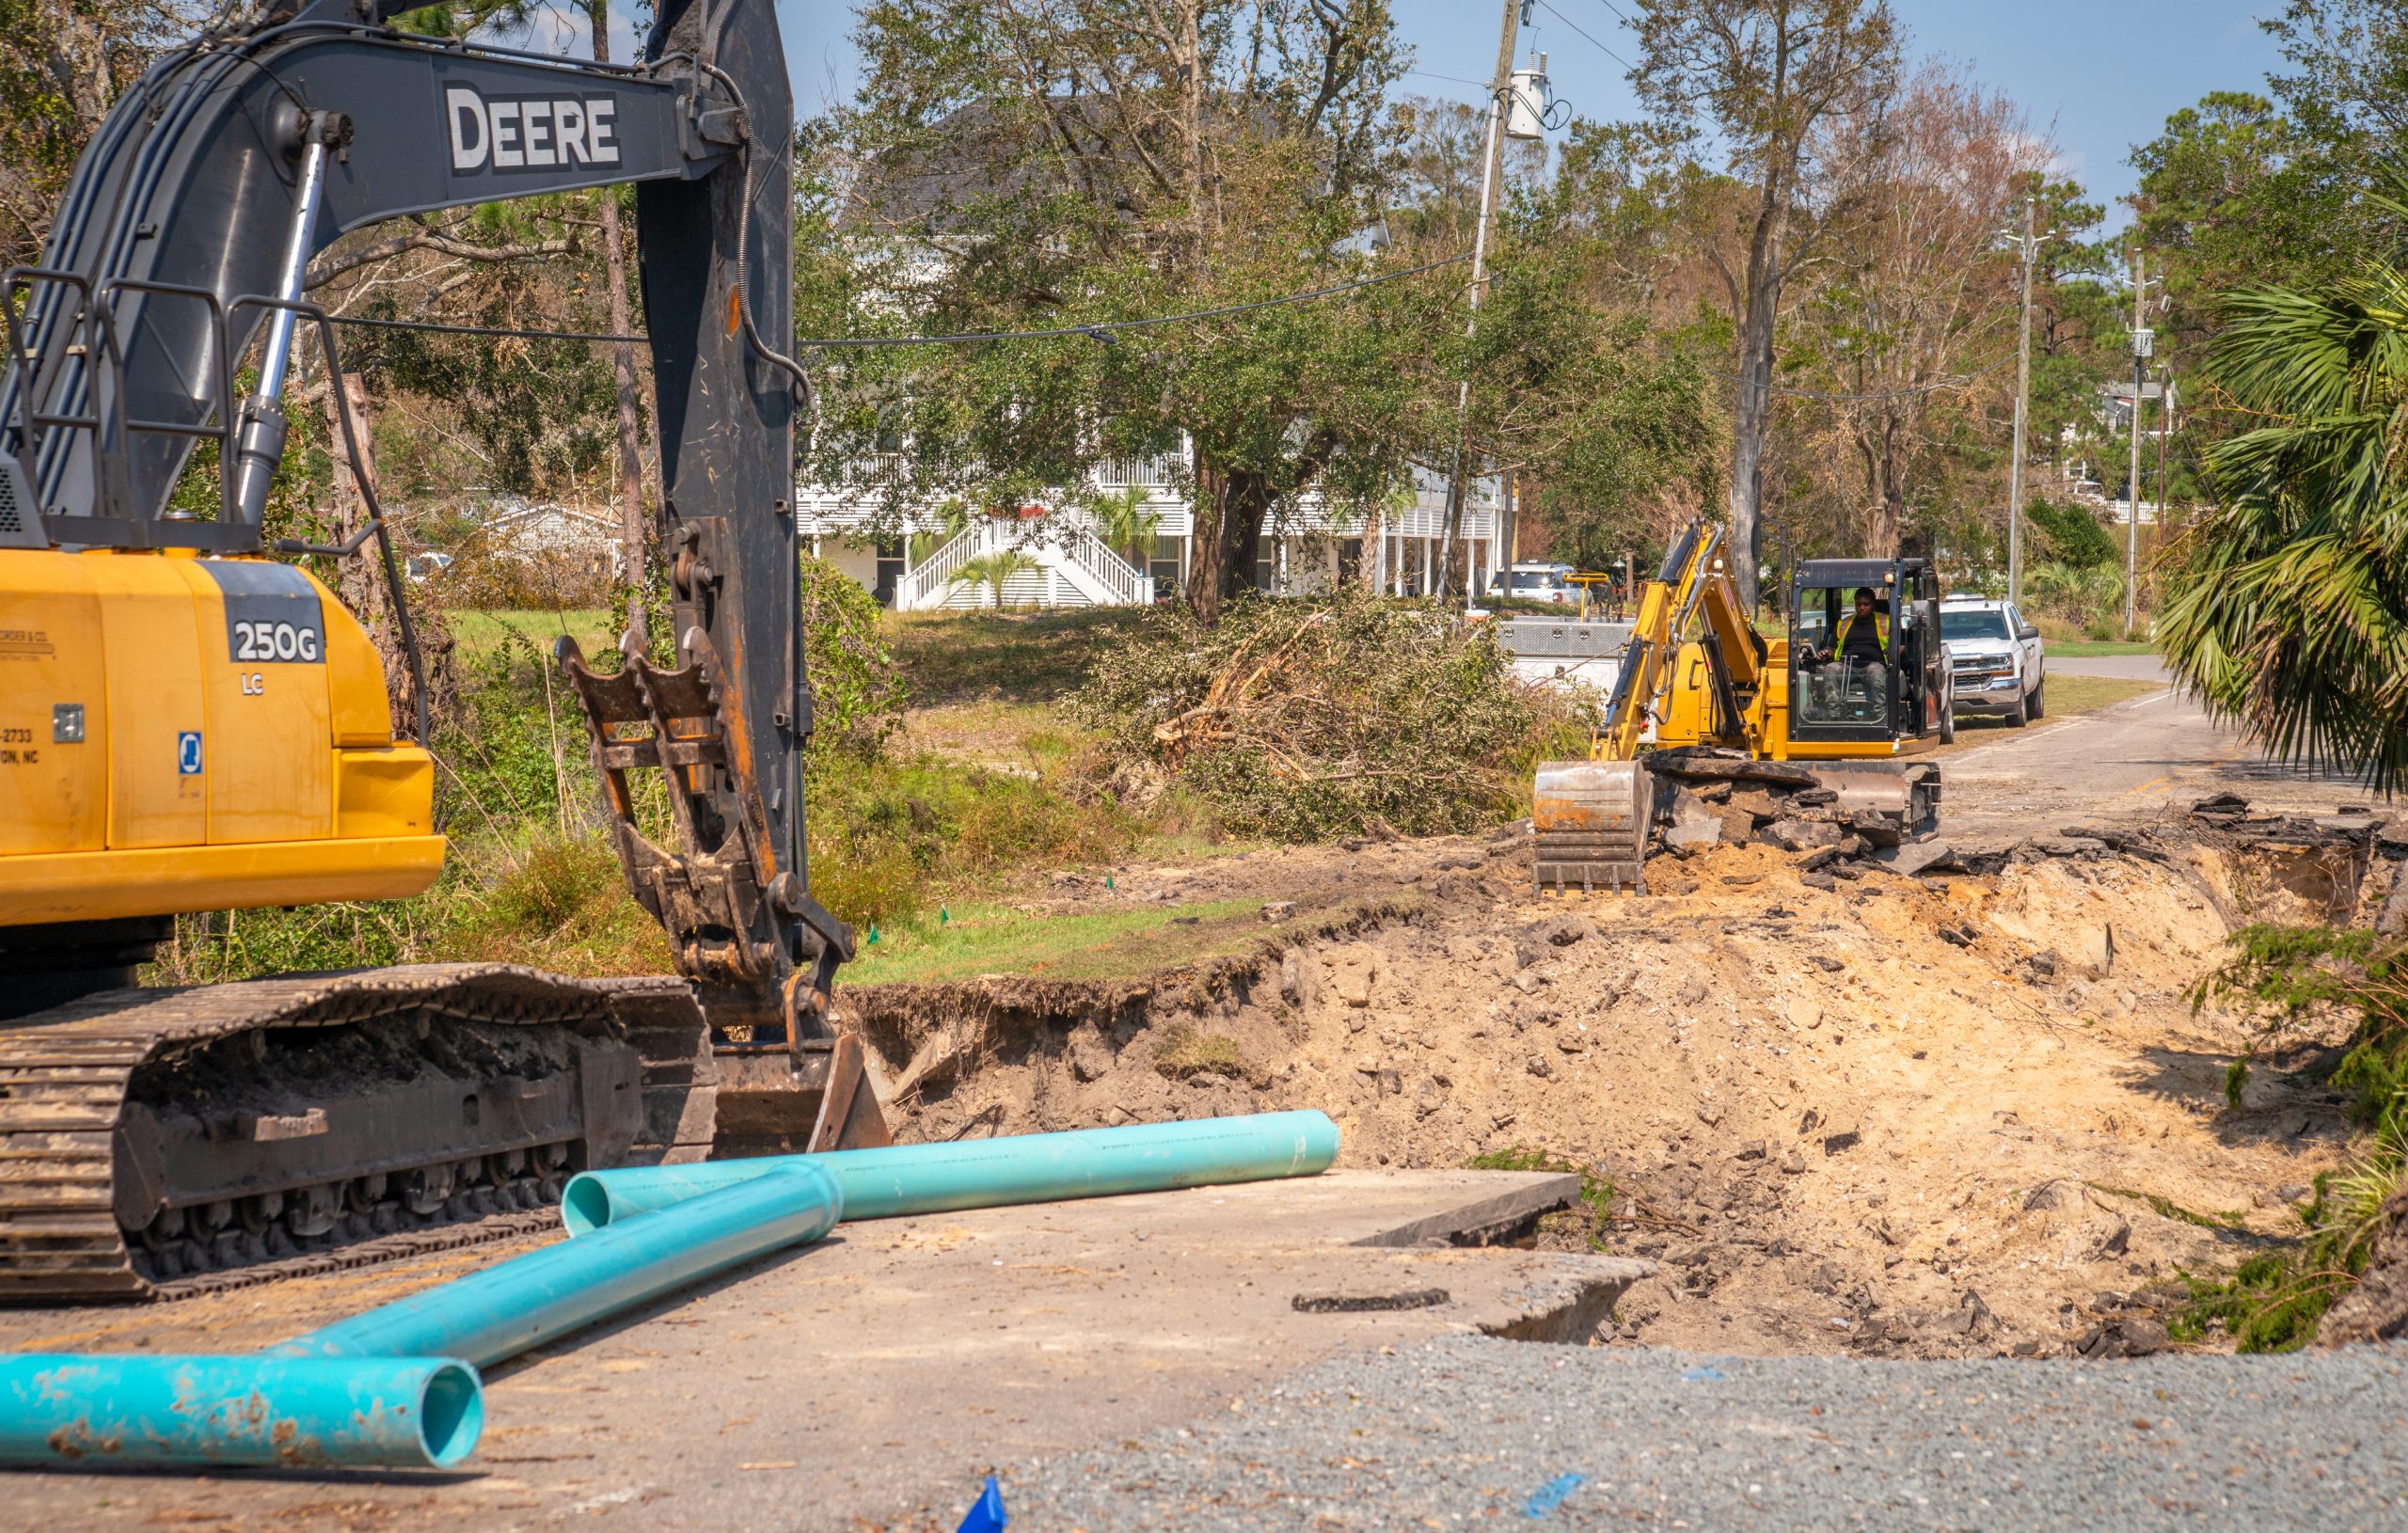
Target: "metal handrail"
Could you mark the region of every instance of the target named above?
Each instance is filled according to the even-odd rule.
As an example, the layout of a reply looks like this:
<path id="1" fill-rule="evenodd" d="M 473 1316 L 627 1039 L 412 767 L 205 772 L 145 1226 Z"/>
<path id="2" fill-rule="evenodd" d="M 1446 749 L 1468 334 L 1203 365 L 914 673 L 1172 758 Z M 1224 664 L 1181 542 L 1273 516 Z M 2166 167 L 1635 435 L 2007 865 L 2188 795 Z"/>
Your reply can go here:
<path id="1" fill-rule="evenodd" d="M 208 308 L 213 330 L 219 385 L 215 408 L 217 424 L 138 420 L 129 418 L 121 423 L 124 431 L 189 435 L 218 441 L 219 524 L 231 525 L 235 519 L 231 477 L 227 470 L 234 450 L 234 377 L 228 316 L 215 292 L 206 288 L 119 277 L 101 285 L 96 301 L 105 313 L 110 356 L 121 372 L 123 350 L 116 335 L 117 315 L 111 300 L 120 291 L 200 299 Z"/>

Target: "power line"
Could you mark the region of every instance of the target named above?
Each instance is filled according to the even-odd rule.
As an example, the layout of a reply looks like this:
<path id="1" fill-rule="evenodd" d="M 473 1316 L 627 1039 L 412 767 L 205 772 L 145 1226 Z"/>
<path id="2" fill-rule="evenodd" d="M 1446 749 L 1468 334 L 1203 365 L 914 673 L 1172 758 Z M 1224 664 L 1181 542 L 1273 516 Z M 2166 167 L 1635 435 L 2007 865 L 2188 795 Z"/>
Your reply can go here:
<path id="1" fill-rule="evenodd" d="M 1402 72 L 1413 76 L 1474 87 L 1485 94 L 1494 89 L 1490 82 L 1418 70 L 1407 70 Z"/>
<path id="2" fill-rule="evenodd" d="M 1626 69 L 1637 69 L 1628 60 L 1574 22 L 1548 0 L 1537 0 L 1538 4 L 1560 22 Z"/>
<path id="3" fill-rule="evenodd" d="M 1175 314 L 1036 330 L 987 332 L 925 336 L 805 339 L 797 340 L 796 349 L 863 349 L 1063 338 L 1082 336 L 1108 343 L 1116 333 L 1231 315 L 1311 301 L 1465 262 L 1471 257 L 1463 254 L 1347 282 L 1246 303 Z M 330 316 L 335 324 L 382 329 L 516 339 L 544 339 L 609 343 L 633 342 L 650 345 L 651 336 L 474 325 L 348 316 Z"/>

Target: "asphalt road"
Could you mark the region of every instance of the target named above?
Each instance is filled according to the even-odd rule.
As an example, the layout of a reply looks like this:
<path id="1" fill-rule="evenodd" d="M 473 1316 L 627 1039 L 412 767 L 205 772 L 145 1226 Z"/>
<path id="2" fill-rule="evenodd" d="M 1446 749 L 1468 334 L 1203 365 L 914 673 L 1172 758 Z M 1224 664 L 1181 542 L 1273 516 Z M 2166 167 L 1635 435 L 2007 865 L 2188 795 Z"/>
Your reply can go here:
<path id="1" fill-rule="evenodd" d="M 1591 1528 L 2021 1530 L 2198 1528 L 2335 1532 L 2408 1527 L 2408 1346 L 2283 1357 L 2174 1356 L 2100 1364 L 1717 1358 L 1681 1352 L 1547 1347 L 1474 1337 L 1328 1362 L 1191 1426 L 1109 1449 L 1006 1470 L 1003 1488 L 1016 1528 L 1067 1529 L 1447 1528 L 1488 1519 Z"/>
<path id="2" fill-rule="evenodd" d="M 2371 802 L 2354 782 L 2264 760 L 2233 731 L 2211 720 L 2194 700 L 2170 687 L 2092 713 L 2045 721 L 2023 731 L 1983 731 L 1995 738 L 1952 755 L 1943 762 L 1942 835 L 1953 844 L 1980 848 L 2083 822 L 2143 822 L 2185 811 L 2196 799 L 2229 791 L 2269 810 L 2328 814 L 2344 804 Z M 2118 668 L 2114 673 L 2136 680 L 2161 673 L 2155 657 L 2143 656 L 2051 661 L 2058 674 L 2075 673 L 2072 667 Z"/>

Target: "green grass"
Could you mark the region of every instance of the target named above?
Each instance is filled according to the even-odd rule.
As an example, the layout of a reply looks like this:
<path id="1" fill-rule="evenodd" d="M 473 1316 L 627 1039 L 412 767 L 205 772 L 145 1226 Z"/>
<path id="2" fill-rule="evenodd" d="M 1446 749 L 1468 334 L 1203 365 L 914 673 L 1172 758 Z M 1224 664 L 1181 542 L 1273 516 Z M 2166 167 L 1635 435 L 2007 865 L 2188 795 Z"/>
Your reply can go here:
<path id="1" fill-rule="evenodd" d="M 1141 609 L 1124 608 L 1050 611 L 896 613 L 886 618 L 885 632 L 916 706 L 984 702 L 1051 703 L 1082 683 L 1091 659 L 1106 645 L 1133 630 L 1144 615 Z"/>
<path id="2" fill-rule="evenodd" d="M 847 985 L 960 980 L 992 974 L 1070 980 L 1129 979 L 1245 950 L 1270 931 L 1259 919 L 1259 900 L 1231 900 L 1187 906 L 1164 904 L 1087 914 L 1033 912 L 999 903 L 968 902 L 882 929 L 878 943 L 862 945 L 859 956 L 842 972 Z"/>
<path id="3" fill-rule="evenodd" d="M 607 609 L 531 610 L 527 609 L 452 609 L 443 614 L 464 659 L 476 659 L 494 652 L 514 631 L 547 653 L 555 638 L 563 633 L 574 635 L 589 658 L 615 648 L 622 614 Z"/>
<path id="4" fill-rule="evenodd" d="M 1610 1208 L 1618 1193 L 1613 1181 L 1578 1163 L 1557 1155 L 1545 1148 L 1517 1146 L 1511 1148 L 1481 1153 L 1465 1162 L 1467 1169 L 1483 1170 L 1576 1174 L 1580 1179 L 1580 1200 L 1588 1210 L 1592 1225 L 1589 1240 L 1592 1249 L 1605 1249 L 1600 1231 L 1611 1215 Z"/>
<path id="5" fill-rule="evenodd" d="M 2087 1180 L 2084 1185 L 2105 1194 L 2146 1203 L 2160 1216 L 2213 1231 L 2228 1231 L 2242 1227 L 2246 1218 L 2246 1210 L 2203 1214 L 2183 1208 L 2160 1195 Z"/>
<path id="6" fill-rule="evenodd" d="M 2046 682 L 2046 705 L 2050 717 L 2070 717 L 2166 690 L 2163 684 L 2155 681 L 2057 674 L 2049 676 Z"/>
<path id="7" fill-rule="evenodd" d="M 2035 727 L 2047 728 L 2047 720 L 2067 719 L 2165 690 L 2162 683 L 2139 680 L 2052 674 L 2046 679 L 2047 718 Z M 2000 717 L 1966 714 L 1957 717 L 1956 743 L 1936 752 L 1943 755 L 2020 735 Z"/>
<path id="8" fill-rule="evenodd" d="M 2086 657 L 2155 655 L 2159 652 L 2152 643 L 2132 641 L 2077 640 L 2049 642 L 2046 647 L 2047 655 L 2072 657 Z"/>

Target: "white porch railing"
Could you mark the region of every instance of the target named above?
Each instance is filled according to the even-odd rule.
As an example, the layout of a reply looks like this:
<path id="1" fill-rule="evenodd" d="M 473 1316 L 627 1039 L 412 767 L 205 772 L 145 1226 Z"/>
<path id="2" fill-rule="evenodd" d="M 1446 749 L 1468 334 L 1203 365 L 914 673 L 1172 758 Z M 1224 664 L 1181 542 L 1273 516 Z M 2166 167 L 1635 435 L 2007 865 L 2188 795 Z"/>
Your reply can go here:
<path id="1" fill-rule="evenodd" d="M 1147 605 L 1152 601 L 1154 582 L 1087 529 L 1056 529 L 1032 536 L 1023 535 L 1021 525 L 983 518 L 965 529 L 908 574 L 895 593 L 899 609 L 972 608 L 991 605 L 996 598 L 984 582 L 975 585 L 957 577 L 969 561 L 1011 548 L 1032 558 L 1037 567 L 1016 572 L 1003 581 L 1002 607 L 1071 607 Z"/>
<path id="2" fill-rule="evenodd" d="M 1153 580 L 1107 545 L 1092 530 L 1082 529 L 1066 541 L 1063 550 L 1068 559 L 1098 583 L 1111 597 L 1110 605 L 1147 605 L 1153 599 Z"/>
<path id="3" fill-rule="evenodd" d="M 944 605 L 941 598 L 962 565 L 981 553 L 985 527 L 975 523 L 957 534 L 908 573 L 897 592 L 896 608 L 907 611 Z"/>

